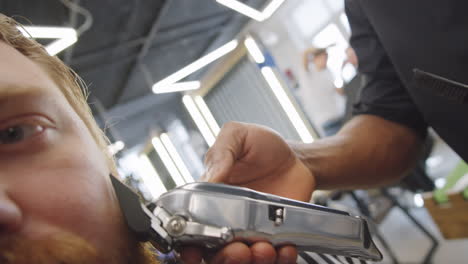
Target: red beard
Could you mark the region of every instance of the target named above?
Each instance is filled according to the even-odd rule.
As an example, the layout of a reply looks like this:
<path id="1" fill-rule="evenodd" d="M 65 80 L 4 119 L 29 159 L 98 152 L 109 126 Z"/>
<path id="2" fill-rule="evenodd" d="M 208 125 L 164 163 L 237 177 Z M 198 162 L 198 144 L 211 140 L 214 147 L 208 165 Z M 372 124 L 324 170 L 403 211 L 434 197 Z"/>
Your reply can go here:
<path id="1" fill-rule="evenodd" d="M 10 238 L 8 237 L 0 239 L 0 264 L 79 264 L 124 263 L 147 264 L 156 264 L 158 263 L 152 250 L 142 244 L 137 243 L 133 246 L 129 245 L 129 248 L 134 248 L 122 259 L 116 260 L 104 260 L 97 251 L 90 243 L 75 235 L 65 233 L 40 240 L 31 240 L 19 238 Z"/>

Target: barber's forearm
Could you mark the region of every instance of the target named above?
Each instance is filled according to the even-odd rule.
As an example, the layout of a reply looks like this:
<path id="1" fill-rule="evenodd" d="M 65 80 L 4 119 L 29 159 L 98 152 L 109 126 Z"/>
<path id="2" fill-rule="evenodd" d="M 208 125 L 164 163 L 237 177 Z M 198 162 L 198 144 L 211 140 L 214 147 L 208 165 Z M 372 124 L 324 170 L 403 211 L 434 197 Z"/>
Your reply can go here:
<path id="1" fill-rule="evenodd" d="M 310 170 L 316 179 L 317 189 L 339 189 L 366 188 L 386 185 L 396 181 L 413 165 L 419 152 L 421 141 L 413 131 L 401 125 L 373 116 L 363 115 L 354 118 L 343 127 L 338 134 L 332 137 L 322 139 L 310 144 L 290 144 L 297 155 Z"/>

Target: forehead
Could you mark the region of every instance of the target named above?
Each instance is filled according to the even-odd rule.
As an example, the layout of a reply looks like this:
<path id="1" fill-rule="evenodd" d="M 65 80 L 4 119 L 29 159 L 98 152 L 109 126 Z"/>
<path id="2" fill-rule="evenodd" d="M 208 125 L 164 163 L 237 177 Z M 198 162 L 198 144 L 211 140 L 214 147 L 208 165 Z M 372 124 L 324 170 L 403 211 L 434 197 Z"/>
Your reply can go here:
<path id="1" fill-rule="evenodd" d="M 56 86 L 46 73 L 41 67 L 9 45 L 2 41 L 0 41 L 0 98 L 16 95 L 23 95 L 46 92 L 51 92 L 56 89 Z"/>

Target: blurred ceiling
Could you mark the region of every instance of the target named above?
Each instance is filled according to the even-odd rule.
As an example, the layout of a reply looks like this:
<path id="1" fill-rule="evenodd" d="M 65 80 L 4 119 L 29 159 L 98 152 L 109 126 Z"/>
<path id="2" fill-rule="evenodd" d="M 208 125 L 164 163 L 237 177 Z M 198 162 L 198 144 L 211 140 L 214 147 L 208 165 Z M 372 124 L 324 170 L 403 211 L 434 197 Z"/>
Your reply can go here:
<path id="1" fill-rule="evenodd" d="M 212 0 L 35 0 L 0 0 L 0 12 L 14 17 L 22 23 L 47 26 L 70 26 L 79 30 L 86 29 L 92 16 L 92 25 L 80 35 L 77 43 L 58 55 L 79 74 L 89 86 L 91 107 L 103 127 L 109 128 L 107 133 L 113 140 L 123 140 L 128 148 L 145 142 L 150 132 L 164 126 L 164 122 L 177 118 L 196 128 L 181 105 L 181 93 L 159 94 L 152 94 L 151 85 L 169 75 L 234 38 L 246 25 L 248 18 Z M 241 1 L 255 8 L 262 8 L 268 0 L 243 0 Z M 201 70 L 186 79 L 197 79 L 204 72 Z"/>
<path id="2" fill-rule="evenodd" d="M 174 94 L 152 95 L 151 85 L 233 38 L 242 28 L 249 19 L 219 4 L 214 0 L 43 0 L 39 1 L 23 0 L 1 0 L 0 5 L 0 12 L 10 16 L 14 16 L 24 24 L 28 20 L 35 25 L 60 26 L 71 26 L 78 29 L 86 20 L 84 15 L 66 6 L 69 2 L 77 4 L 90 12 L 93 20 L 91 27 L 80 35 L 78 42 L 72 47 L 61 53 L 60 57 L 76 71 L 90 87 L 92 99 L 97 99 L 107 111 L 122 105 L 136 103 L 145 96 L 152 96 L 155 103 L 150 105 L 158 104 L 175 96 Z M 255 8 L 260 8 L 268 1 L 264 0 L 244 0 L 243 2 Z"/>

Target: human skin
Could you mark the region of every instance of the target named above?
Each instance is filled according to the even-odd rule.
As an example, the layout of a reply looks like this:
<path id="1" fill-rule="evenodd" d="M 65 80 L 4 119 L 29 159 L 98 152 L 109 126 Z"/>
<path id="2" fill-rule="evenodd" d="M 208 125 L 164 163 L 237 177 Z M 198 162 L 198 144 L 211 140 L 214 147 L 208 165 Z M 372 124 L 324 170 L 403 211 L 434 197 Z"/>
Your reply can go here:
<path id="1" fill-rule="evenodd" d="M 93 138 L 85 124 L 75 112 L 58 87 L 41 67 L 0 40 L 0 219 L 0 263 L 9 254 L 21 255 L 26 261 L 17 260 L 10 262 L 15 264 L 32 263 L 62 264 L 89 263 L 139 263 L 132 259 L 134 253 L 132 247 L 137 245 L 124 222 L 109 177 L 110 170 L 105 156 Z M 291 247 L 285 247 L 276 252 L 268 243 L 258 243 L 249 247 L 241 243 L 233 243 L 211 256 L 211 263 L 273 263 L 277 260 L 281 263 L 295 263 L 296 251 Z M 63 259 L 59 257 L 48 260 L 45 253 L 45 260 L 41 262 L 37 261 L 38 254 L 33 249 L 45 251 L 70 236 L 73 238 L 69 244 L 73 251 Z M 182 255 L 187 263 L 200 263 L 201 259 L 200 251 L 187 248 Z M 12 241 L 23 243 L 14 251 L 8 251 Z M 30 250 L 26 256 L 22 250 Z M 60 251 L 64 247 L 55 247 Z"/>
<path id="2" fill-rule="evenodd" d="M 353 65 L 353 66 L 358 67 L 358 59 L 356 54 L 353 48 L 349 47 L 345 50 L 345 52 L 347 57 L 347 61 Z"/>
<path id="3" fill-rule="evenodd" d="M 398 180 L 415 161 L 422 142 L 413 130 L 401 125 L 372 115 L 362 115 L 354 118 L 343 127 L 337 135 L 316 141 L 310 144 L 287 142 L 274 132 L 267 128 L 252 124 L 232 122 L 223 126 L 214 144 L 207 153 L 205 162 L 208 168 L 205 179 L 210 182 L 237 185 L 308 202 L 314 189 L 342 189 L 367 188 L 387 185 Z M 238 256 L 244 256 L 246 260 L 253 255 L 273 256 L 274 249 L 271 245 L 263 244 L 261 249 L 246 246 L 236 251 L 236 259 L 242 259 Z M 278 257 L 287 250 L 289 254 L 283 256 L 278 263 L 290 263 L 294 260 L 295 252 L 289 247 L 276 250 Z M 275 257 L 269 257 L 262 261 L 240 262 L 234 263 L 275 263 Z M 201 252 L 191 249 L 186 256 L 195 256 Z M 231 253 L 226 247 L 224 256 L 234 256 L 234 249 Z"/>
<path id="4" fill-rule="evenodd" d="M 327 65 L 328 58 L 328 54 L 326 52 L 322 53 L 321 53 L 315 56 L 314 55 L 313 62 L 315 66 L 318 71 L 322 71 L 326 69 Z"/>
<path id="5" fill-rule="evenodd" d="M 130 253 L 129 245 L 136 245 L 123 220 L 109 177 L 110 170 L 107 165 L 105 155 L 94 140 L 85 124 L 75 112 L 58 87 L 41 67 L 5 43 L 0 40 L 0 204 L 0 243 L 19 238 L 23 241 L 41 241 L 65 234 L 71 234 L 89 244 L 97 252 L 99 257 L 91 260 L 97 263 L 124 263 Z"/>
<path id="6" fill-rule="evenodd" d="M 207 168 L 206 179 L 213 182 L 221 182 L 250 188 L 269 193 L 304 201 L 309 201 L 311 193 L 315 186 L 314 179 L 307 168 L 295 157 L 294 153 L 280 136 L 268 128 L 246 124 L 234 123 L 224 125 L 222 131 L 218 136 L 215 144 L 206 154 L 206 164 Z M 225 247 L 212 258 L 212 263 L 216 264 L 227 263 L 254 263 L 269 264 L 278 263 L 283 264 L 296 263 L 297 251 L 292 245 L 274 249 L 270 244 L 264 242 L 256 243 L 249 246 L 238 242 Z M 203 253 L 201 249 L 187 248 L 182 253 L 182 258 L 189 264 L 199 263 Z"/>
<path id="7" fill-rule="evenodd" d="M 377 187 L 387 185 L 398 180 L 414 163 L 420 150 L 421 140 L 414 131 L 409 128 L 376 116 L 368 115 L 360 115 L 349 121 L 335 136 L 324 138 L 308 144 L 287 142 L 275 133 L 268 129 L 257 125 L 233 122 L 228 124 L 223 127 L 216 141 L 208 152 L 206 162 L 208 164 L 207 179 L 212 182 L 220 182 L 247 187 L 300 200 L 307 201 L 314 189 L 348 189 Z"/>

